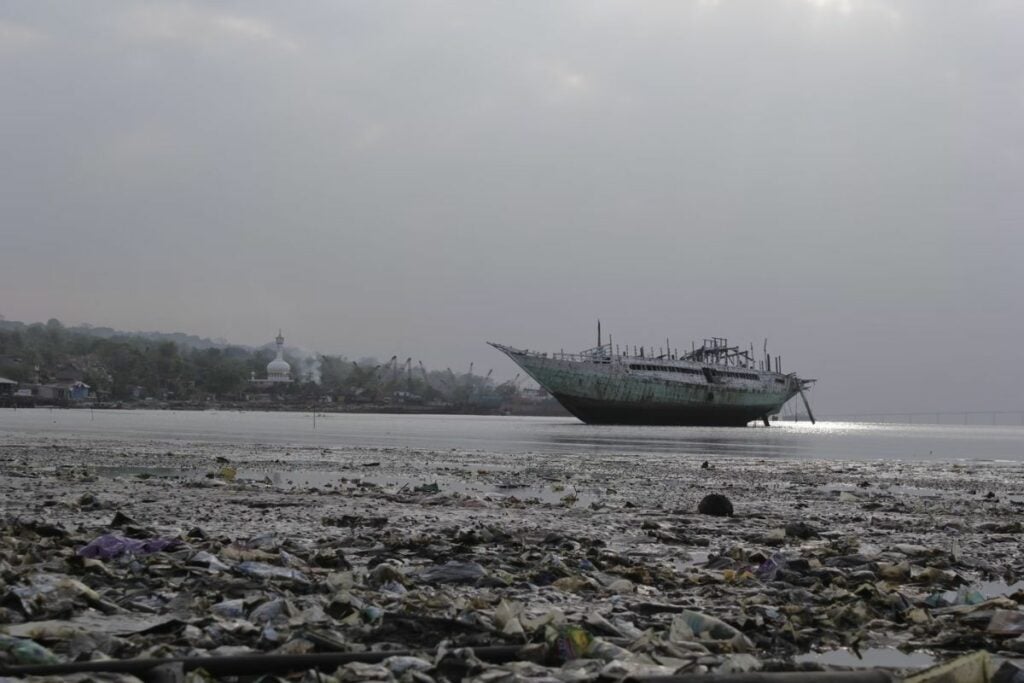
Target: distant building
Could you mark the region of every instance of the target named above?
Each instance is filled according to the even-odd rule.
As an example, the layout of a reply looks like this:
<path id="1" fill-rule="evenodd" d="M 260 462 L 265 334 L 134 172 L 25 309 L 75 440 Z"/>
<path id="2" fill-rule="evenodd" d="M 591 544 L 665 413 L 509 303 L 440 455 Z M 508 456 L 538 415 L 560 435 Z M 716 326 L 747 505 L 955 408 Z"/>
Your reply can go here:
<path id="1" fill-rule="evenodd" d="M 276 357 L 266 367 L 266 379 L 258 379 L 254 376 L 250 378 L 249 382 L 254 385 L 266 387 L 291 383 L 292 381 L 290 374 L 290 364 L 283 359 L 284 337 L 279 329 L 279 333 L 275 340 L 277 347 Z"/>
<path id="2" fill-rule="evenodd" d="M 69 381 L 40 384 L 38 383 L 22 385 L 13 395 L 16 399 L 30 401 L 38 401 L 46 403 L 67 403 L 88 400 L 90 392 L 90 386 L 80 381 Z"/>
<path id="3" fill-rule="evenodd" d="M 41 399 L 59 402 L 70 402 L 86 400 L 89 396 L 90 386 L 80 381 L 65 381 L 40 385 L 36 396 Z"/>
<path id="4" fill-rule="evenodd" d="M 0 397 L 8 397 L 13 396 L 19 383 L 17 382 L 0 376 Z"/>

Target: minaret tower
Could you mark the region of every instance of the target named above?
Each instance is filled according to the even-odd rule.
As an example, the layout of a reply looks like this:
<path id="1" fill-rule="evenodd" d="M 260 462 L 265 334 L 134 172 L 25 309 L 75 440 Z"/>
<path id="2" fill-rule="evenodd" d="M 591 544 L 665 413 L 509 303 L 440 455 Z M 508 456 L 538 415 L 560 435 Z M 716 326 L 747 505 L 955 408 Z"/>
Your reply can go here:
<path id="1" fill-rule="evenodd" d="M 290 365 L 284 360 L 283 353 L 284 338 L 280 329 L 276 340 L 277 350 L 276 358 L 267 365 L 267 380 L 270 382 L 290 382 Z"/>

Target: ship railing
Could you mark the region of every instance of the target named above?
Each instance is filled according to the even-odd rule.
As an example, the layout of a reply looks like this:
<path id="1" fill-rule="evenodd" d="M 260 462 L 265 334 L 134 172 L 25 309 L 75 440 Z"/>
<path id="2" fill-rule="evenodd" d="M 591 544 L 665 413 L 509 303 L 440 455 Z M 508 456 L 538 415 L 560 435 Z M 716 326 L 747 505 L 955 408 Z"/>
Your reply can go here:
<path id="1" fill-rule="evenodd" d="M 611 360 L 613 350 L 611 344 L 606 344 L 574 353 L 559 352 L 551 354 L 552 359 L 579 362 L 607 362 Z"/>

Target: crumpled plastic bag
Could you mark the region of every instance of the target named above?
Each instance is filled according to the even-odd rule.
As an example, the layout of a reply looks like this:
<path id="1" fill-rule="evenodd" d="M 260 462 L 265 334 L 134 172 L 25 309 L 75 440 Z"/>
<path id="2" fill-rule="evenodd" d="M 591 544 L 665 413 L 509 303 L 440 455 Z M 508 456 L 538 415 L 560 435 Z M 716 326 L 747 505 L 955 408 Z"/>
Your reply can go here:
<path id="1" fill-rule="evenodd" d="M 305 584 L 310 582 L 302 572 L 295 569 L 287 567 L 281 567 L 260 562 L 251 561 L 247 561 L 236 565 L 235 570 L 239 573 L 258 578 L 277 578 L 286 579 Z"/>
<path id="2" fill-rule="evenodd" d="M 0 650 L 12 658 L 14 663 L 20 665 L 45 664 L 55 664 L 60 662 L 59 658 L 46 648 L 32 640 L 12 637 L 0 634 Z"/>

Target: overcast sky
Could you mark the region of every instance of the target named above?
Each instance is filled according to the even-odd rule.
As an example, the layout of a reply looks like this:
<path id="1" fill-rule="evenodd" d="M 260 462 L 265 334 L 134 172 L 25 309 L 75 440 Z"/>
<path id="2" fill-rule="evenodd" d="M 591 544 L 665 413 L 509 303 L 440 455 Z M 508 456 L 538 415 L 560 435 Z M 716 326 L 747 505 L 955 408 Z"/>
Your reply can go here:
<path id="1" fill-rule="evenodd" d="M 759 346 L 764 336 L 787 369 L 821 380 L 812 395 L 818 412 L 1024 408 L 1024 276 L 1024 5 L 1016 0 L 959 2 L 863 0 L 480 2 L 29 2 L 0 6 L 0 314 L 11 320 L 59 319 L 129 329 L 181 331 L 261 345 L 283 327 L 288 344 L 329 353 L 421 358 L 430 367 L 476 368 L 509 378 L 516 370 L 485 339 L 541 350 L 593 346 L 598 316 L 619 343 L 688 345 L 690 339 L 716 335 Z"/>

